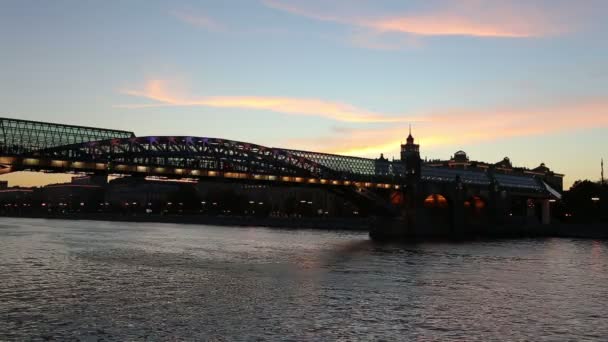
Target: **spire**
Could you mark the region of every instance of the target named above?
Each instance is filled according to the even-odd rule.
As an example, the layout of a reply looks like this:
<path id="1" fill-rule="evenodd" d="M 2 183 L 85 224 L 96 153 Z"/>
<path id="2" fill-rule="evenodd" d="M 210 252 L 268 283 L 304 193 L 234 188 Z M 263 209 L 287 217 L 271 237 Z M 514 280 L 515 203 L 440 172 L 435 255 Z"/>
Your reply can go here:
<path id="1" fill-rule="evenodd" d="M 407 140 L 407 144 L 412 144 L 414 143 L 414 139 L 411 132 L 411 124 L 409 124 L 409 134 L 406 140 Z"/>
<path id="2" fill-rule="evenodd" d="M 601 183 L 603 186 L 605 181 L 604 178 L 604 162 L 602 157 L 601 162 Z"/>

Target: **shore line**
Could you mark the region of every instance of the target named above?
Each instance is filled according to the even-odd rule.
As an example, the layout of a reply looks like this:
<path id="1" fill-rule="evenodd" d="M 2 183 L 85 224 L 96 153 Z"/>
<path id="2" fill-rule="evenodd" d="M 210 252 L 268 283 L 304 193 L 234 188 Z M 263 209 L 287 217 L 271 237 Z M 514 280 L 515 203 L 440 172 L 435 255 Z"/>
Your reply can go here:
<path id="1" fill-rule="evenodd" d="M 68 220 L 81 220 L 119 222 L 144 223 L 165 223 L 199 225 L 233 226 L 242 227 L 261 227 L 276 228 L 299 229 L 342 230 L 357 231 L 369 231 L 370 221 L 366 219 L 328 218 L 269 218 L 247 217 L 222 217 L 198 215 L 131 215 L 109 214 L 84 214 L 72 213 L 70 214 L 44 215 L 4 215 L 0 217 L 45 219 Z"/>
<path id="2" fill-rule="evenodd" d="M 246 227 L 258 227 L 292 229 L 309 229 L 354 231 L 369 232 L 373 224 L 373 218 L 286 218 L 232 217 L 228 216 L 222 217 L 199 215 L 127 215 L 102 213 L 88 214 L 71 213 L 69 214 L 37 215 L 32 214 L 24 215 L 2 215 L 1 217 L 64 220 L 145 223 L 160 223 Z M 608 223 L 581 223 L 563 224 L 559 223 L 549 225 L 507 226 L 486 230 L 482 233 L 478 231 L 456 235 L 452 234 L 420 236 L 411 236 L 406 239 L 460 239 L 483 238 L 571 238 L 594 239 L 608 239 Z"/>

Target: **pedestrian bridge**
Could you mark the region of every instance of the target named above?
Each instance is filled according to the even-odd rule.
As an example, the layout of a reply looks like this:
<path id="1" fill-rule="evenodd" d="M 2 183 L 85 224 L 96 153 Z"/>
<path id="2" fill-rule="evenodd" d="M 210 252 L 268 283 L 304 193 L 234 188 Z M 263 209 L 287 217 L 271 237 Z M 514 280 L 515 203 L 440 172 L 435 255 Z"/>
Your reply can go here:
<path id="1" fill-rule="evenodd" d="M 218 138 L 185 136 L 151 136 L 137 137 L 133 132 L 5 118 L 0 118 L 0 173 L 20 171 L 29 171 L 157 176 L 171 178 L 221 179 L 226 180 L 301 184 L 319 186 L 350 186 L 360 188 L 399 189 L 407 185 L 404 162 L 384 160 L 379 166 L 379 160 L 373 159 L 263 146 L 255 144 Z M 532 196 L 553 196 L 557 193 L 541 180 L 533 177 L 508 175 L 422 166 L 420 173 L 420 182 L 443 184 L 459 183 L 465 186 L 483 188 L 491 187 L 513 191 L 524 192 Z"/>

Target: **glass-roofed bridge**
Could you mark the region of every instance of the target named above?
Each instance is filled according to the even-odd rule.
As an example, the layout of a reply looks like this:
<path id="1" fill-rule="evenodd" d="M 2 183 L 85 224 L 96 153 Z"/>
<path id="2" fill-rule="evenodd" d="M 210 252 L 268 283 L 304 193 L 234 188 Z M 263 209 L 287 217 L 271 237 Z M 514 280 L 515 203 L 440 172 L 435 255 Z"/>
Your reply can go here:
<path id="1" fill-rule="evenodd" d="M 142 174 L 167 177 L 213 177 L 336 185 L 350 185 L 357 182 L 357 186 L 395 188 L 404 185 L 406 180 L 406 165 L 400 161 L 381 161 L 373 159 L 263 146 L 255 144 L 216 138 L 183 136 L 155 136 L 137 137 L 134 132 L 4 118 L 0 118 L 0 150 L 3 173 L 25 170 L 52 172 L 85 172 L 119 174 Z M 420 170 L 420 180 L 430 182 L 460 182 L 471 185 L 488 186 L 493 183 L 500 187 L 524 189 L 541 193 L 547 190 L 542 182 L 532 177 L 493 175 L 483 172 L 427 167 L 423 165 Z"/>

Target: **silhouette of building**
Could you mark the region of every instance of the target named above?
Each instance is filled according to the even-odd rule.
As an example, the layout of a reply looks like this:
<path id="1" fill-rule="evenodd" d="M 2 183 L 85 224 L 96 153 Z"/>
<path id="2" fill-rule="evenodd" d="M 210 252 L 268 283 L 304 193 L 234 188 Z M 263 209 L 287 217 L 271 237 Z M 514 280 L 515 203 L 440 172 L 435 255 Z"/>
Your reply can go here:
<path id="1" fill-rule="evenodd" d="M 105 201 L 117 206 L 124 205 L 132 205 L 134 202 L 137 207 L 145 207 L 148 203 L 165 202 L 169 201 L 170 194 L 179 190 L 179 183 L 175 182 L 169 182 L 157 180 L 149 180 L 139 177 L 124 177 L 109 182 L 106 190 Z"/>
<path id="2" fill-rule="evenodd" d="M 563 181 L 564 175 L 553 171 L 542 162 L 538 167 L 531 169 L 523 167 L 514 167 L 509 157 L 505 157 L 501 160 L 495 163 L 471 160 L 465 151 L 459 150 L 448 160 L 435 159 L 433 160 L 422 160 L 420 157 L 420 145 L 416 144 L 410 128 L 406 143 L 401 145 L 400 160 L 391 162 L 381 154 L 379 158 L 375 159 L 375 167 L 377 175 L 399 174 L 408 177 L 416 175 L 421 176 L 421 168 L 433 168 L 456 169 L 473 171 L 496 174 L 501 174 L 517 176 L 526 176 L 540 179 L 558 191 L 563 193 Z"/>
<path id="3" fill-rule="evenodd" d="M 419 145 L 414 143 L 414 138 L 411 133 L 411 125 L 409 134 L 406 140 L 406 144 L 401 144 L 401 161 L 405 166 L 405 170 L 406 176 L 411 177 L 411 176 L 420 177 L 422 160 L 421 161 L 420 154 Z"/>
<path id="4" fill-rule="evenodd" d="M 514 167 L 509 157 L 505 157 L 501 160 L 495 163 L 490 163 L 479 161 L 472 161 L 464 151 L 459 150 L 448 160 L 433 160 L 425 162 L 425 166 L 432 167 L 469 170 L 476 171 L 484 171 L 493 170 L 493 172 L 501 174 L 524 175 L 536 177 L 540 178 L 555 189 L 561 192 L 563 191 L 563 181 L 564 175 L 554 172 L 547 167 L 543 162 L 538 167 L 531 169 L 520 167 Z"/>
<path id="5" fill-rule="evenodd" d="M 51 184 L 40 188 L 36 191 L 36 197 L 49 208 L 62 208 L 68 211 L 72 211 L 91 210 L 97 208 L 103 199 L 104 188 L 99 179 L 93 176 L 85 176 L 81 177 L 77 176 L 72 178 L 70 183 Z"/>
<path id="6" fill-rule="evenodd" d="M 539 166 L 531 170 L 524 169 L 524 173 L 533 175 L 541 177 L 545 182 L 561 192 L 563 192 L 563 181 L 564 175 L 562 174 L 556 173 L 549 169 L 545 164 L 546 163 L 541 163 Z"/>
<path id="7" fill-rule="evenodd" d="M 8 182 L 4 182 L 0 183 L 0 210 L 6 210 L 21 207 L 30 203 L 33 197 L 34 189 L 30 188 L 20 187 L 8 187 Z"/>
<path id="8" fill-rule="evenodd" d="M 389 175 L 391 162 L 386 158 L 385 159 L 384 154 L 381 154 L 379 158 L 375 160 L 375 174 L 380 175 Z"/>

